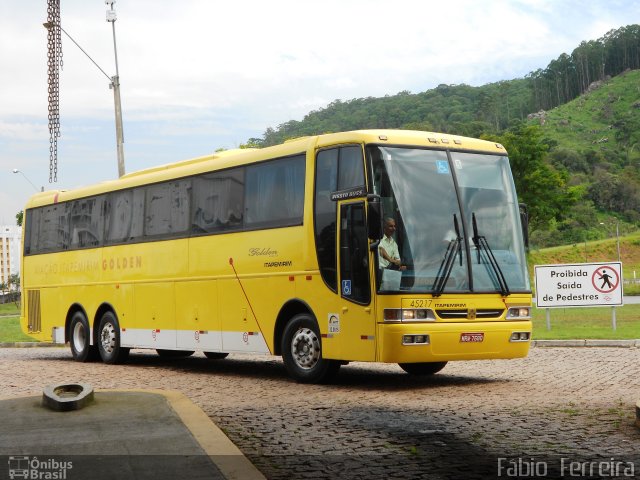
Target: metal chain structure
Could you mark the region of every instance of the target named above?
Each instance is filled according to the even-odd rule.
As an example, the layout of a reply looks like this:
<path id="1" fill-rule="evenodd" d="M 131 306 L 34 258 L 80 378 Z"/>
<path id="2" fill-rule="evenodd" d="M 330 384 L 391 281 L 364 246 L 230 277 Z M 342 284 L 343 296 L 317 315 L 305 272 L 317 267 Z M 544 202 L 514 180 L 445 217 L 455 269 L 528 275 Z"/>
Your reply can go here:
<path id="1" fill-rule="evenodd" d="M 57 149 L 58 137 L 60 137 L 60 117 L 59 108 L 60 104 L 59 95 L 60 91 L 59 86 L 59 73 L 63 66 L 62 51 L 61 30 L 60 0 L 47 0 L 47 22 L 45 25 L 48 31 L 48 125 L 50 136 L 50 146 L 49 183 L 57 182 L 57 172 L 58 168 Z"/>

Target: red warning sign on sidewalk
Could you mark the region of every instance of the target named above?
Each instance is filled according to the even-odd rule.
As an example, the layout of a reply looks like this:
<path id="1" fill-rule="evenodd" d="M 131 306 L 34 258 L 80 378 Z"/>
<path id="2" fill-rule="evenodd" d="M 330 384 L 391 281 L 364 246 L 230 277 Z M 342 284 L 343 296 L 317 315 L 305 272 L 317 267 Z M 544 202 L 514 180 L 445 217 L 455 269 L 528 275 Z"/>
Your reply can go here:
<path id="1" fill-rule="evenodd" d="M 538 308 L 600 306 L 618 306 L 623 304 L 622 277 L 622 266 L 620 262 L 613 262 L 609 263 L 594 263 L 543 265 L 535 266 L 536 304 Z"/>

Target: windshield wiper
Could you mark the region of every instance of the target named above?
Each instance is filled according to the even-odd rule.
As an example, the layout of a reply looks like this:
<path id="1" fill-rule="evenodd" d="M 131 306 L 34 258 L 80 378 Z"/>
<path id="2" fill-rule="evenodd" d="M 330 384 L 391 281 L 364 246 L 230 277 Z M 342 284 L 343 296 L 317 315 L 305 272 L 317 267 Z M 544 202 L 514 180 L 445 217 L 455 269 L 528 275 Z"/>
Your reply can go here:
<path id="1" fill-rule="evenodd" d="M 460 265 L 462 265 L 462 256 L 461 251 L 463 238 L 461 236 L 458 222 L 456 214 L 453 215 L 456 238 L 450 241 L 448 245 L 442 262 L 439 268 L 432 290 L 432 295 L 435 297 L 441 296 L 452 271 L 456 256 L 460 256 Z"/>
<path id="2" fill-rule="evenodd" d="M 501 269 L 486 239 L 486 237 L 479 235 L 475 213 L 472 213 L 472 219 L 473 235 L 472 240 L 476 248 L 478 264 L 482 263 L 481 259 L 483 252 L 486 259 L 485 265 L 494 283 L 499 289 L 502 296 L 506 296 L 510 294 L 510 291 L 507 282 Z M 491 269 L 488 268 L 490 264 Z"/>

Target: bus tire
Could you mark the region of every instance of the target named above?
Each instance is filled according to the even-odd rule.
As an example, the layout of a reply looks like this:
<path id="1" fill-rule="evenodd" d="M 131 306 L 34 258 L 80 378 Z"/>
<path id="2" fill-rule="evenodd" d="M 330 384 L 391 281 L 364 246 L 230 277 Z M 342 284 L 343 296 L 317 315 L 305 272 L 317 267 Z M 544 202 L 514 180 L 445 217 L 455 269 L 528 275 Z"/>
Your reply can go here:
<path id="1" fill-rule="evenodd" d="M 228 353 L 220 352 L 203 352 L 205 356 L 209 359 L 214 360 L 220 360 L 224 359 L 229 355 Z"/>
<path id="2" fill-rule="evenodd" d="M 442 370 L 446 366 L 447 362 L 445 361 L 443 362 L 435 362 L 413 363 L 399 363 L 398 365 L 406 372 L 413 375 L 432 375 Z"/>
<path id="3" fill-rule="evenodd" d="M 184 358 L 193 355 L 196 351 L 173 350 L 161 349 L 156 349 L 156 351 L 160 357 L 165 358 Z"/>
<path id="4" fill-rule="evenodd" d="M 90 344 L 90 329 L 87 318 L 81 311 L 76 311 L 71 318 L 69 333 L 69 341 L 73 359 L 80 362 L 88 362 L 97 359 L 98 355 L 97 347 Z"/>
<path id="5" fill-rule="evenodd" d="M 116 364 L 124 362 L 127 358 L 129 353 L 129 349 L 121 347 L 120 342 L 120 330 L 118 322 L 113 312 L 107 311 L 102 315 L 99 326 L 97 344 L 98 342 L 98 350 L 103 362 L 107 364 Z"/>
<path id="6" fill-rule="evenodd" d="M 316 321 L 309 314 L 298 314 L 291 319 L 286 326 L 283 333 L 281 348 L 284 365 L 289 375 L 299 383 L 322 383 L 331 379 L 339 370 L 341 363 L 335 360 L 327 360 L 322 357 L 321 344 L 321 338 Z"/>

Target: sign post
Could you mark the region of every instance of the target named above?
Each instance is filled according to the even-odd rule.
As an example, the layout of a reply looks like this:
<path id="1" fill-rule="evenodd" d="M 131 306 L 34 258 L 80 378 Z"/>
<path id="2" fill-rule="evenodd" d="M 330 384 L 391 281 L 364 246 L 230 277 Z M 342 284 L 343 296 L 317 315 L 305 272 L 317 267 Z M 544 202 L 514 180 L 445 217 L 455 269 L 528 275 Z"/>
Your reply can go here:
<path id="1" fill-rule="evenodd" d="M 536 306 L 540 308 L 555 308 L 601 306 L 612 306 L 612 328 L 616 330 L 616 316 L 615 307 L 623 305 L 622 272 L 622 262 L 610 262 L 608 263 L 593 263 L 571 264 L 541 265 L 535 266 Z M 546 326 L 550 327 L 548 317 Z"/>

